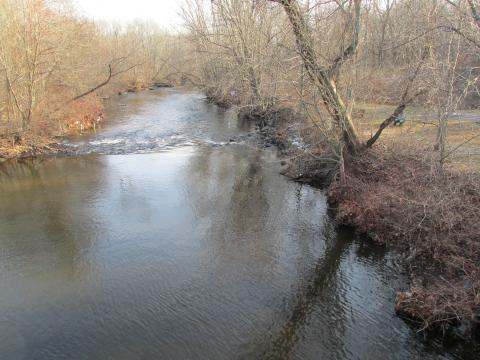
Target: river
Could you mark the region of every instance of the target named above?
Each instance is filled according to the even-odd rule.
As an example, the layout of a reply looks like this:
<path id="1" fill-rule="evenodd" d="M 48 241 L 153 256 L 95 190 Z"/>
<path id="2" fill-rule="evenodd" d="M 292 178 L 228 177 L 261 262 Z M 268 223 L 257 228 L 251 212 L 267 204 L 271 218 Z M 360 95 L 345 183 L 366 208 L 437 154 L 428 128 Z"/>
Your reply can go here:
<path id="1" fill-rule="evenodd" d="M 323 191 L 292 182 L 278 174 L 281 164 L 273 148 L 262 149 L 252 145 L 249 125 L 238 123 L 234 114 L 207 103 L 199 93 L 183 90 L 165 89 L 126 95 L 110 101 L 107 122 L 95 133 L 70 139 L 68 144 L 78 155 L 9 162 L 0 168 L 0 360 L 104 359 L 425 359 L 475 357 L 466 347 L 447 347 L 434 340 L 426 341 L 394 313 L 394 290 L 403 281 L 386 250 L 354 236 L 348 229 L 335 229 L 328 215 Z"/>

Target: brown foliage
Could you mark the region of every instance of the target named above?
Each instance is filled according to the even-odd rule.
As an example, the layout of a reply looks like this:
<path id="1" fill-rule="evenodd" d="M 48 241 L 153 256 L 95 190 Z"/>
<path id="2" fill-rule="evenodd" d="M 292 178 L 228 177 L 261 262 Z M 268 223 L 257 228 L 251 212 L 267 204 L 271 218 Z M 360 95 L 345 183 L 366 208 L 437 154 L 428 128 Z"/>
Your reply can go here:
<path id="1" fill-rule="evenodd" d="M 26 132 L 21 134 L 17 133 L 13 134 L 0 136 L 0 161 L 7 159 L 25 157 L 30 157 L 45 154 L 53 154 L 62 150 L 60 146 L 49 137 L 41 136 L 30 132 Z"/>
<path id="2" fill-rule="evenodd" d="M 62 120 L 67 132 L 88 130 L 87 129 L 95 128 L 96 124 L 100 122 L 104 119 L 103 105 L 98 97 L 94 96 L 88 96 L 72 103 L 62 114 Z"/>
<path id="3" fill-rule="evenodd" d="M 336 208 L 336 219 L 340 223 L 353 225 L 360 232 L 401 252 L 414 284 L 410 291 L 399 294 L 397 300 L 397 312 L 420 320 L 425 328 L 439 325 L 444 326 L 460 321 L 475 322 L 480 314 L 480 223 L 477 218 L 480 205 L 480 177 L 478 173 L 462 174 L 447 171 L 441 176 L 436 174 L 428 152 L 421 149 L 409 150 L 394 148 L 374 152 L 370 152 L 359 158 L 351 159 L 346 169 L 346 183 L 333 182 L 329 189 L 329 198 Z"/>

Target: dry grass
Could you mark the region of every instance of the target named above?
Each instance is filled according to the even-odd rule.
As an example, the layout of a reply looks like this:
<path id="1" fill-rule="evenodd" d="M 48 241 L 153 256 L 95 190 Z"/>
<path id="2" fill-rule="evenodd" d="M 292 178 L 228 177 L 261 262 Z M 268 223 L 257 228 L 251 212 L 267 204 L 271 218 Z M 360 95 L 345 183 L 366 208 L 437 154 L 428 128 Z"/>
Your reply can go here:
<path id="1" fill-rule="evenodd" d="M 447 140 L 447 153 L 452 152 L 447 159 L 447 164 L 457 170 L 463 171 L 472 169 L 480 172 L 480 111 L 459 111 L 449 122 Z M 437 133 L 437 121 L 434 114 L 420 107 L 409 107 L 406 112 L 407 121 L 401 126 L 391 126 L 383 132 L 381 142 L 385 144 L 395 144 L 401 147 L 408 148 L 415 144 L 432 149 L 435 145 Z M 382 121 L 393 112 L 394 106 L 386 105 L 359 104 L 355 112 L 361 115 L 356 118 L 360 132 L 364 138 L 370 137 L 376 130 Z"/>
<path id="2" fill-rule="evenodd" d="M 50 120 L 46 120 L 38 119 L 33 125 L 31 131 L 22 132 L 20 131 L 0 134 L 0 158 L 7 159 L 21 157 L 30 157 L 45 154 L 54 154 L 61 151 L 61 147 L 55 139 L 55 134 L 64 135 L 84 131 L 95 128 L 96 124 L 104 119 L 103 105 L 100 99 L 96 96 L 92 95 L 70 104 L 57 114 L 57 126 Z"/>
<path id="3" fill-rule="evenodd" d="M 100 99 L 96 95 L 91 95 L 73 103 L 64 110 L 60 117 L 64 133 L 73 133 L 80 132 L 91 129 L 94 129 L 99 122 L 103 120 L 105 115 L 103 109 L 103 105 Z"/>

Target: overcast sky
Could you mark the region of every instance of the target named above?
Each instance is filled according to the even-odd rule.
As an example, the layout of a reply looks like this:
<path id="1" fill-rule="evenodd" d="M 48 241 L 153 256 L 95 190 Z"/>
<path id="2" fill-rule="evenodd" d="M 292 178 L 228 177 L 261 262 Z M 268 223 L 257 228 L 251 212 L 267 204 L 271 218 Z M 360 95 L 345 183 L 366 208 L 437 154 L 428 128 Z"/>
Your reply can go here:
<path id="1" fill-rule="evenodd" d="M 91 17 L 97 20 L 114 21 L 124 23 L 136 19 L 141 19 L 152 20 L 156 22 L 165 29 L 180 29 L 182 22 L 180 14 L 181 6 L 184 0 L 73 0 L 81 14 Z"/>

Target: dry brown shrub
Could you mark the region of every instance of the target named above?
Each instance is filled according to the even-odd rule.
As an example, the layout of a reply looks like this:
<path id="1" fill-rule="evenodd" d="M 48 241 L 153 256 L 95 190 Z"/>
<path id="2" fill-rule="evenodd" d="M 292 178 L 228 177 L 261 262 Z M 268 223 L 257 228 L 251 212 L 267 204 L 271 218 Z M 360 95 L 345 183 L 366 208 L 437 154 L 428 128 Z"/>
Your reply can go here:
<path id="1" fill-rule="evenodd" d="M 95 127 L 97 123 L 103 120 L 105 115 L 103 109 L 103 105 L 100 99 L 96 95 L 91 95 L 71 103 L 61 114 L 62 122 L 65 127 L 66 132 L 76 132 L 90 129 Z"/>
<path id="2" fill-rule="evenodd" d="M 336 218 L 339 223 L 349 224 L 378 242 L 384 243 L 400 251 L 415 285 L 410 291 L 399 294 L 397 301 L 397 312 L 422 321 L 424 327 L 442 326 L 461 321 L 476 321 L 480 313 L 480 223 L 477 218 L 480 207 L 480 175 L 476 173 L 445 172 L 440 176 L 435 170 L 433 153 L 422 149 L 402 149 L 393 147 L 380 149 L 358 158 L 351 159 L 346 169 L 346 184 L 334 180 L 329 189 L 329 198 L 336 208 Z"/>

